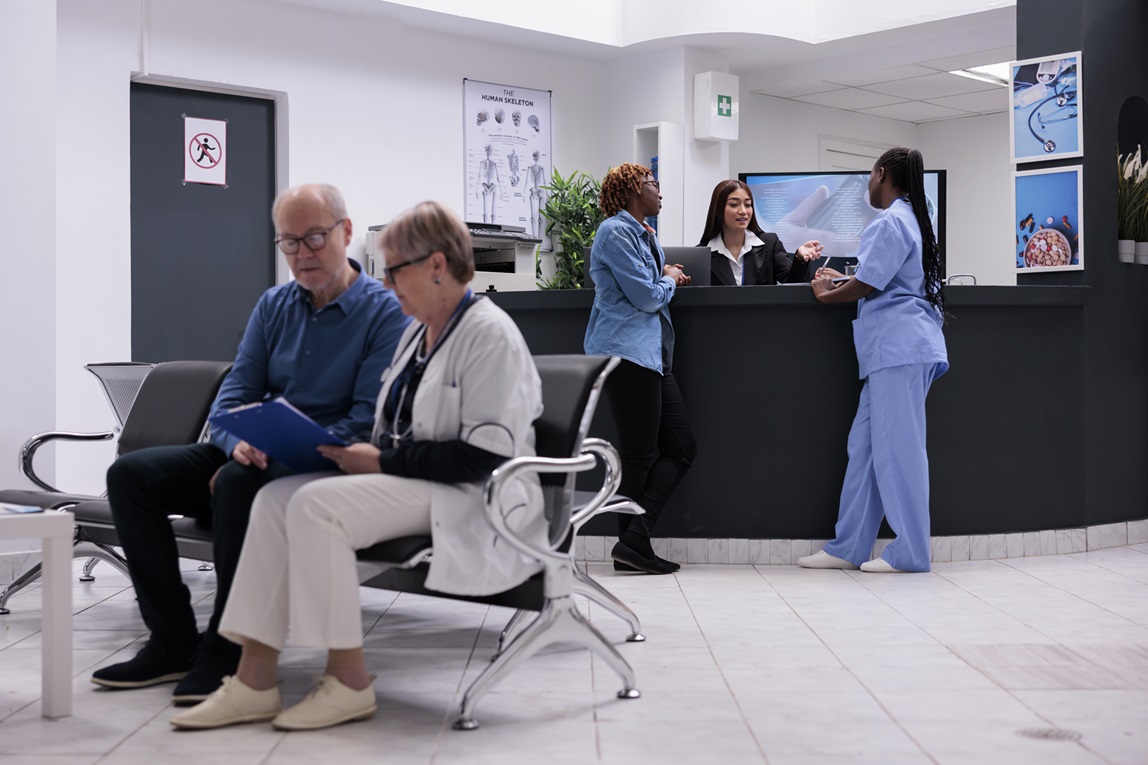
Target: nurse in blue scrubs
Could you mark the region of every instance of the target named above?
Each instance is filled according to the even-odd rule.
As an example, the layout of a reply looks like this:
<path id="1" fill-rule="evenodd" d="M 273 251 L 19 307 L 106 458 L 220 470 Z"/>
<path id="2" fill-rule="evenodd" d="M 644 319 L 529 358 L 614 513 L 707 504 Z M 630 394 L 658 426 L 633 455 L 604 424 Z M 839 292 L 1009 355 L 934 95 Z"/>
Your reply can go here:
<path id="1" fill-rule="evenodd" d="M 940 257 L 925 198 L 922 155 L 914 149 L 894 148 L 884 153 L 874 165 L 868 183 L 870 205 L 882 211 L 862 232 L 856 274 L 845 281 L 832 269 L 821 269 L 811 284 L 816 299 L 824 303 L 858 302 L 858 315 L 852 325 L 861 378 L 865 381 L 848 441 L 848 461 L 834 538 L 822 551 L 798 560 L 802 567 L 856 569 L 873 573 L 924 572 L 930 569 L 929 483 L 926 444 L 925 399 L 931 384 L 949 368 L 942 328 L 945 313 Z M 883 516 L 897 536 L 877 559 L 869 560 Z"/>

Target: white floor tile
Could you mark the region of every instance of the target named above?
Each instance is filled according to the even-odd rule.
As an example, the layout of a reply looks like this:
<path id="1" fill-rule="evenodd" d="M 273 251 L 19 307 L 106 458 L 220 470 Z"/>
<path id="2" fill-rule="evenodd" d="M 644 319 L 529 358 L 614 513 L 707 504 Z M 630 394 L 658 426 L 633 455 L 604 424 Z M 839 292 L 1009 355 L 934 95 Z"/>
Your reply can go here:
<path id="1" fill-rule="evenodd" d="M 625 643 L 626 624 L 600 607 L 580 599 L 580 607 L 633 667 L 642 699 L 617 700 L 622 682 L 602 658 L 572 646 L 551 647 L 519 667 L 482 699 L 476 710 L 480 730 L 460 733 L 449 728 L 462 692 L 486 665 L 510 610 L 364 589 L 365 648 L 381 706 L 376 718 L 329 731 L 283 734 L 263 725 L 187 734 L 169 730 L 171 685 L 116 693 L 89 683 L 92 668 L 133 656 L 145 634 L 131 589 L 119 574 L 100 564 L 97 582 L 76 585 L 75 716 L 50 722 L 40 716 L 40 590 L 34 586 L 12 598 L 13 613 L 0 618 L 0 719 L 5 736 L 3 763 L 147 765 L 189 756 L 205 765 L 390 762 L 399 764 L 717 762 L 781 765 L 1088 763 L 1143 765 L 1148 739 L 1148 542 L 1103 548 L 1110 532 L 1091 528 L 1024 535 L 983 535 L 946 538 L 952 562 L 936 561 L 929 575 L 872 578 L 855 572 L 805 570 L 786 563 L 801 551 L 796 543 L 754 540 L 694 541 L 693 557 L 731 562 L 689 564 L 672 577 L 617 574 L 609 563 L 586 563 L 586 570 L 638 613 L 647 643 Z M 323 663 L 322 652 L 290 649 L 283 655 L 283 692 L 290 700 L 304 695 Z M 187 564 L 184 572 L 205 621 L 213 599 L 214 575 Z M 1080 735 L 1078 740 L 1046 741 L 1018 735 L 1027 729 L 1051 729 Z M 675 540 L 682 561 L 689 557 L 688 540 Z M 1136 539 L 1141 527 L 1128 524 L 1128 539 Z M 945 557 L 935 539 L 934 558 Z"/>

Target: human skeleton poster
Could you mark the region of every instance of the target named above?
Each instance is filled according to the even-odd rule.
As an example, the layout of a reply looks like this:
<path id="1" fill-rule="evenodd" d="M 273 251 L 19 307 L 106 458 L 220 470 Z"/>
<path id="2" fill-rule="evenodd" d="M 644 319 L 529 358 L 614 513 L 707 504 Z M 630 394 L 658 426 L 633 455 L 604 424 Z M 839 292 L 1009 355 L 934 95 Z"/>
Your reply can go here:
<path id="1" fill-rule="evenodd" d="M 552 164 L 551 95 L 549 91 L 464 79 L 464 115 L 466 218 L 467 222 L 517 226 L 543 240 L 542 250 L 551 250 L 550 240 L 545 234 L 546 222 L 540 211 L 545 205 Z"/>

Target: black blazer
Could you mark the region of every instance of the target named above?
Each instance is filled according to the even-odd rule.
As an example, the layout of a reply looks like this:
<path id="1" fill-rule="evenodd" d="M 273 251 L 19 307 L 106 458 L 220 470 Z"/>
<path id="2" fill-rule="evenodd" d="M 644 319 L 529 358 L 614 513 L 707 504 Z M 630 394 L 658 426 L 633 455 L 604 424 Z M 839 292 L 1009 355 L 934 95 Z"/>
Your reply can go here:
<path id="1" fill-rule="evenodd" d="M 777 236 L 771 232 L 758 236 L 764 244 L 753 247 L 743 258 L 744 285 L 771 285 L 779 283 L 809 282 L 812 278 L 811 267 L 812 261 L 807 262 L 787 253 Z M 711 250 L 711 286 L 736 286 L 730 261 L 724 254 Z"/>

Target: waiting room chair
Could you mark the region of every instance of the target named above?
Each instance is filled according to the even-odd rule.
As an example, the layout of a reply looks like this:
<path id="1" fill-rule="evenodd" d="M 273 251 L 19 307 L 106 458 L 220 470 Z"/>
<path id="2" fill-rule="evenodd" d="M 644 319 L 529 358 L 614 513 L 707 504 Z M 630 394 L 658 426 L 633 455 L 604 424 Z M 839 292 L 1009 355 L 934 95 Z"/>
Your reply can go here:
<path id="1" fill-rule="evenodd" d="M 196 443 L 203 434 L 210 407 L 231 363 L 212 361 L 172 361 L 156 365 L 147 374 L 134 396 L 117 445 L 116 457 L 146 447 Z M 126 574 L 126 562 L 112 547 L 118 545 L 107 501 L 98 496 L 61 492 L 36 473 L 34 466 L 35 454 L 40 447 L 53 441 L 105 441 L 115 437 L 115 431 L 97 433 L 49 432 L 35 435 L 21 447 L 20 464 L 24 475 L 42 490 L 0 489 L 0 502 L 37 506 L 49 510 L 70 509 L 76 517 L 74 557 L 92 557 L 85 569 L 85 577 L 90 577 L 91 567 L 96 560 L 105 560 Z M 39 563 L 12 582 L 0 595 L 0 614 L 8 614 L 7 601 L 11 596 L 39 578 L 41 570 Z"/>
<path id="2" fill-rule="evenodd" d="M 359 551 L 358 558 L 391 567 L 366 579 L 363 586 L 514 608 L 539 614 L 506 647 L 467 689 L 457 712 L 453 727 L 462 730 L 478 728 L 473 709 L 490 688 L 541 648 L 557 642 L 575 642 L 596 651 L 624 682 L 618 698 L 639 698 L 634 672 L 618 651 L 579 611 L 573 599 L 577 581 L 572 545 L 574 527 L 600 511 L 615 493 L 621 476 L 617 454 L 607 443 L 585 438 L 606 377 L 619 361 L 612 357 L 572 356 L 539 356 L 534 359 L 542 381 L 544 413 L 535 423 L 537 456 L 511 459 L 495 470 L 485 487 L 485 513 L 498 535 L 517 550 L 541 563 L 543 570 L 519 586 L 505 592 L 483 597 L 456 596 L 427 589 L 424 583 L 432 553 L 430 536 L 393 540 Z M 507 523 L 500 501 L 501 488 L 526 471 L 540 474 L 550 531 L 548 544 L 541 547 L 517 536 Z M 575 511 L 575 474 L 593 469 L 601 459 L 607 467 L 603 486 L 585 506 Z"/>

